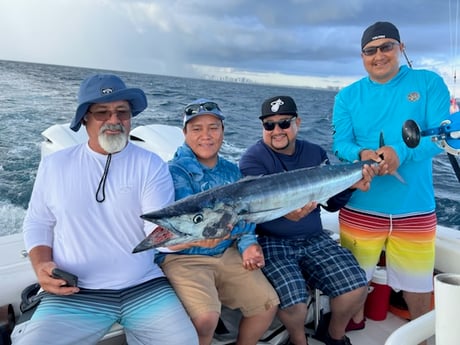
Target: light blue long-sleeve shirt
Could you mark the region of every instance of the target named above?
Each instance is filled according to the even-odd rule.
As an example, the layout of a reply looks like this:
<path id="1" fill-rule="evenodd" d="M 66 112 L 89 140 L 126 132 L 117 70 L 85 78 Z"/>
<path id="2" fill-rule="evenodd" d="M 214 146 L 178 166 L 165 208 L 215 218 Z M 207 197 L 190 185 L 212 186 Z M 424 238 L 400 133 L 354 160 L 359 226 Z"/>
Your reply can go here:
<path id="1" fill-rule="evenodd" d="M 169 163 L 169 168 L 174 182 L 175 192 L 175 199 L 178 200 L 186 197 L 221 185 L 228 184 L 238 181 L 242 175 L 237 165 L 219 156 L 218 161 L 215 167 L 210 168 L 200 163 L 195 155 L 188 145 L 184 143 L 177 151 L 174 157 Z M 228 248 L 233 245 L 234 239 L 222 240 L 217 246 L 211 248 L 203 247 L 194 247 L 176 252 L 173 254 L 206 255 L 220 255 Z M 250 245 L 258 243 L 256 238 L 255 231 L 250 234 L 243 234 L 237 240 L 238 252 L 243 253 Z M 161 263 L 164 259 L 165 254 L 160 253 L 155 255 L 155 261 Z M 235 226 L 231 233 L 237 233 L 242 230 Z"/>
<path id="2" fill-rule="evenodd" d="M 378 150 L 380 134 L 382 131 L 386 145 L 394 149 L 400 161 L 398 172 L 407 183 L 402 183 L 392 175 L 376 176 L 371 183 L 371 189 L 367 192 L 356 191 L 346 206 L 353 208 L 388 215 L 399 215 L 433 211 L 435 207 L 434 193 L 432 179 L 432 158 L 442 151 L 429 137 L 424 137 L 416 148 L 408 148 L 402 138 L 403 123 L 409 119 L 415 120 L 422 129 L 439 127 L 442 121 L 449 117 L 449 93 L 447 87 L 441 77 L 431 71 L 410 69 L 406 66 L 401 66 L 398 74 L 387 83 L 379 84 L 366 77 L 341 90 L 336 96 L 333 111 L 333 151 L 340 160 L 351 161 L 359 160 L 359 152 L 364 149 Z"/>

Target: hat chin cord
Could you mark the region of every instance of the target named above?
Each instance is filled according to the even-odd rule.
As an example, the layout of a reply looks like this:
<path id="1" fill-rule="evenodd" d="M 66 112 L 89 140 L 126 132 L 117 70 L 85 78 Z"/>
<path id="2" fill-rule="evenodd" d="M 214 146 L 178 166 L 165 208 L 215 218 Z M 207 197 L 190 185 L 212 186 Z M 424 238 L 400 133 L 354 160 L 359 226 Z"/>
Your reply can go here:
<path id="1" fill-rule="evenodd" d="M 109 168 L 111 161 L 112 154 L 110 152 L 108 155 L 103 174 L 99 183 L 95 196 L 97 203 L 101 203 L 105 201 L 105 186 Z"/>

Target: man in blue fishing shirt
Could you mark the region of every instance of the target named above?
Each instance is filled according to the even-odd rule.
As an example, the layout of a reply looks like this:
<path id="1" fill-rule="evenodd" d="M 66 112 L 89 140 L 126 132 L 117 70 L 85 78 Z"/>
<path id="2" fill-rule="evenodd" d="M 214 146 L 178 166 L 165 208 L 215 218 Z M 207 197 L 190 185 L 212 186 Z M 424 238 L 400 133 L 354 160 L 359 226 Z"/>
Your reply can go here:
<path id="1" fill-rule="evenodd" d="M 430 310 L 435 254 L 436 218 L 434 192 L 432 177 L 432 158 L 442 150 L 427 137 L 423 139 L 418 147 L 411 149 L 403 141 L 401 130 L 406 120 L 413 119 L 423 128 L 438 127 L 449 115 L 449 92 L 442 78 L 433 72 L 426 70 L 416 70 L 400 64 L 400 57 L 404 54 L 405 46 L 395 25 L 388 22 L 376 22 L 364 31 L 361 40 L 361 58 L 368 75 L 343 89 L 336 96 L 333 111 L 333 150 L 337 157 L 344 161 L 367 160 L 382 160 L 380 170 L 383 175 L 374 180 L 372 189 L 367 193 L 355 192 L 346 207 L 339 212 L 341 244 L 351 250 L 366 273 L 369 282 L 372 278 L 383 248 L 385 252 L 388 283 L 394 290 L 402 290 L 412 318 L 417 318 Z M 364 318 L 364 310 L 354 316 L 354 323 L 361 323 Z M 393 175 L 397 172 L 405 182 L 401 183 Z"/>

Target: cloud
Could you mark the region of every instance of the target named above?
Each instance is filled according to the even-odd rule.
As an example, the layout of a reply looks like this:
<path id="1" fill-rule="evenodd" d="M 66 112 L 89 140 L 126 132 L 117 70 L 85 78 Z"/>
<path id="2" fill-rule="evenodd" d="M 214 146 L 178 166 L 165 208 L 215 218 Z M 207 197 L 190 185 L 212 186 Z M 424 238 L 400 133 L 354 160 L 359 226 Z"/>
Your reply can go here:
<path id="1" fill-rule="evenodd" d="M 284 0 L 245 1 L 241 0 L 158 0 L 154 1 L 102 0 L 44 0 L 39 2 L 24 0 L 3 0 L 0 4 L 0 39 L 2 43 L 0 59 L 14 60 L 169 75 L 200 77 L 203 71 L 253 80 L 274 80 L 282 82 L 284 76 L 287 83 L 303 78 L 310 83 L 313 76 L 322 80 L 330 79 L 334 85 L 341 79 L 344 83 L 365 74 L 360 57 L 360 40 L 363 29 L 377 20 L 389 20 L 398 26 L 410 59 L 416 67 L 433 69 L 451 81 L 457 57 L 456 18 L 456 5 L 452 1 L 412 0 L 388 0 L 384 2 L 361 0 Z"/>

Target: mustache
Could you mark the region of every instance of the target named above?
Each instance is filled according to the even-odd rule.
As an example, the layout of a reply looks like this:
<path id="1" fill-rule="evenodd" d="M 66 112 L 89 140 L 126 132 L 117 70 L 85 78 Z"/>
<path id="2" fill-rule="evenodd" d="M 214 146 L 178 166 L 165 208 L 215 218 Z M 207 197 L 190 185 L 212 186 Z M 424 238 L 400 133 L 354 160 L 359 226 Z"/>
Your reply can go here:
<path id="1" fill-rule="evenodd" d="M 124 134 L 126 131 L 125 127 L 120 124 L 105 124 L 100 128 L 99 133 L 102 134 L 107 130 L 114 131 L 119 131 Z"/>

